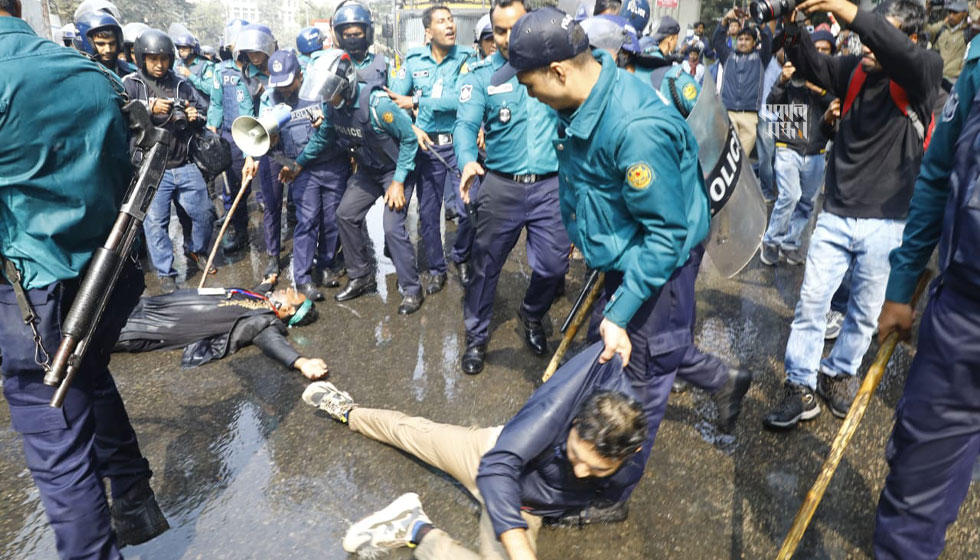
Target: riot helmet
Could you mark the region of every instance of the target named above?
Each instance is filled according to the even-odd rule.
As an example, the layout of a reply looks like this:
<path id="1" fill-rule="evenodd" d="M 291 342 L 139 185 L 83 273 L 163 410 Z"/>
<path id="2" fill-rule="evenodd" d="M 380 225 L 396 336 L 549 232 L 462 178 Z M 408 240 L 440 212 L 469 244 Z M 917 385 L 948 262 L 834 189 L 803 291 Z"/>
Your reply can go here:
<path id="1" fill-rule="evenodd" d="M 169 69 L 173 69 L 175 54 L 175 46 L 173 41 L 167 34 L 160 30 L 151 28 L 142 32 L 137 39 L 134 45 L 134 53 L 135 63 L 142 72 L 146 74 L 145 56 L 149 54 L 164 55 L 168 56 L 170 65 Z"/>
<path id="2" fill-rule="evenodd" d="M 474 29 L 474 42 L 479 43 L 485 36 L 494 34 L 493 33 L 492 23 L 489 14 L 484 14 L 478 21 Z"/>
<path id="3" fill-rule="evenodd" d="M 75 22 L 76 32 L 74 44 L 78 50 L 97 58 L 99 54 L 92 41 L 92 36 L 99 32 L 109 31 L 115 36 L 117 47 L 117 54 L 123 49 L 123 37 L 122 28 L 115 17 L 106 12 L 88 12 L 80 16 Z"/>
<path id="4" fill-rule="evenodd" d="M 237 37 L 242 30 L 249 25 L 249 22 L 243 19 L 234 19 L 228 22 L 224 30 L 220 47 L 232 48 L 236 43 Z"/>
<path id="5" fill-rule="evenodd" d="M 626 19 L 636 37 L 640 37 L 644 35 L 644 31 L 649 23 L 651 13 L 649 1 L 645 0 L 626 0 L 622 5 L 618 15 Z"/>
<path id="6" fill-rule="evenodd" d="M 119 21 L 123 18 L 120 11 L 113 3 L 106 0 L 84 0 L 76 9 L 73 16 L 74 21 L 78 21 L 82 15 L 89 13 L 95 13 L 99 12 L 109 14 Z"/>
<path id="7" fill-rule="evenodd" d="M 341 102 L 334 108 L 339 108 L 352 103 L 357 93 L 357 70 L 349 54 L 339 49 L 328 49 L 308 65 L 299 95 L 301 99 L 331 104 L 337 95 L 341 93 Z"/>
<path id="8" fill-rule="evenodd" d="M 60 29 L 61 39 L 62 43 L 67 47 L 71 47 L 73 43 L 76 36 L 76 30 L 74 24 L 69 23 L 65 25 Z"/>
<path id="9" fill-rule="evenodd" d="M 366 56 L 369 47 L 373 42 L 373 24 L 370 10 L 364 5 L 354 1 L 346 0 L 340 4 L 334 14 L 332 21 L 334 33 L 338 46 L 349 53 L 357 60 L 361 60 Z M 344 38 L 343 31 L 351 25 L 360 25 L 364 33 L 364 37 L 352 38 Z"/>
<path id="10" fill-rule="evenodd" d="M 314 52 L 323 49 L 323 39 L 321 30 L 316 27 L 308 27 L 301 30 L 297 36 L 296 41 L 297 50 L 304 55 L 309 55 Z"/>
<path id="11" fill-rule="evenodd" d="M 268 59 L 276 50 L 276 42 L 274 37 L 270 28 L 262 24 L 251 24 L 242 29 L 238 35 L 234 47 L 234 57 L 237 61 L 243 53 L 250 52 L 262 52 Z"/>

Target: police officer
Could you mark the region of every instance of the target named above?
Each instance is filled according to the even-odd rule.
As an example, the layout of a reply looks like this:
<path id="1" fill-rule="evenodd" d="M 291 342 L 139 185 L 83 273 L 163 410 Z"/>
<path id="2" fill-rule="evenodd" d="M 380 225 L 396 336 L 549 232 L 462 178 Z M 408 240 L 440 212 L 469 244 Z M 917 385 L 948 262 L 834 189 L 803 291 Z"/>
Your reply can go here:
<path id="1" fill-rule="evenodd" d="M 21 18 L 20 0 L 0 0 L 0 68 L 5 90 L 4 116 L 0 123 L 0 196 L 2 275 L 0 279 L 0 353 L 2 357 L 3 391 L 13 429 L 23 437 L 24 457 L 39 492 L 61 558 L 119 559 L 119 547 L 147 541 L 168 528 L 148 482 L 152 476 L 109 370 L 109 352 L 145 284 L 136 261 L 126 264 L 61 409 L 48 406 L 55 389 L 42 383 L 43 368 L 60 344 L 62 315 L 71 307 L 82 273 L 95 250 L 105 242 L 132 176 L 121 83 L 97 64 L 40 37 Z M 102 476 L 109 479 L 113 504 L 108 506 Z M 60 149 L 51 149 L 56 138 Z"/>
<path id="2" fill-rule="evenodd" d="M 129 97 L 144 102 L 150 111 L 154 124 L 171 132 L 173 140 L 170 150 L 166 170 L 143 223 L 150 258 L 161 280 L 161 291 L 166 294 L 175 290 L 177 273 L 173 266 L 173 248 L 169 234 L 170 204 L 172 199 L 190 219 L 181 221 L 184 226 L 185 245 L 189 258 L 202 268 L 207 262 L 207 251 L 215 218 L 205 182 L 200 170 L 190 159 L 189 148 L 191 137 L 204 126 L 205 106 L 196 90 L 189 82 L 177 76 L 172 69 L 174 61 L 174 43 L 164 32 L 154 29 L 147 29 L 141 33 L 134 46 L 138 72 L 124 77 L 123 84 Z"/>
<path id="3" fill-rule="evenodd" d="M 207 110 L 214 79 L 214 64 L 201 56 L 200 43 L 187 29 L 176 29 L 174 33 L 171 33 L 171 37 L 178 50 L 178 54 L 182 62 L 175 70 L 185 79 L 193 85 L 201 95 L 199 96 L 204 103 L 205 110 Z"/>
<path id="4" fill-rule="evenodd" d="M 502 83 L 516 74 L 529 93 L 556 109 L 564 125 L 555 141 L 560 167 L 562 219 L 576 247 L 581 250 L 589 267 L 605 271 L 606 304 L 598 331 L 604 344 L 601 362 L 620 354 L 627 374 L 645 407 L 653 438 L 664 412 L 674 376 L 692 347 L 694 280 L 703 252 L 701 244 L 709 230 L 709 205 L 697 158 L 698 145 L 685 120 L 639 80 L 616 67 L 613 57 L 603 51 L 589 52 L 587 35 L 571 17 L 554 8 L 540 8 L 521 19 L 513 29 L 509 63 L 494 75 L 493 83 Z"/>
<path id="5" fill-rule="evenodd" d="M 386 244 L 390 249 L 402 298 L 398 314 L 412 314 L 420 308 L 424 298 L 415 259 L 415 253 L 406 229 L 406 217 L 414 181 L 412 176 L 418 143 L 408 116 L 393 103 L 379 86 L 372 86 L 360 81 L 355 64 L 347 53 L 331 50 L 314 60 L 303 98 L 312 98 L 315 93 L 324 104 L 324 121 L 296 160 L 296 166 L 283 168 L 279 178 L 288 183 L 321 153 L 336 146 L 353 151 L 357 167 L 350 179 L 337 211 L 337 223 L 347 265 L 348 283 L 334 298 L 338 301 L 347 301 L 375 291 L 377 287 L 369 252 L 370 244 L 365 225 L 365 216 L 376 200 L 383 195 L 385 203 L 383 218 Z"/>
<path id="6" fill-rule="evenodd" d="M 681 64 L 672 56 L 678 41 L 680 28 L 679 23 L 668 15 L 661 19 L 658 27 L 653 36 L 653 40 L 657 47 L 649 56 L 636 53 L 632 70 L 640 78 L 648 81 L 651 86 L 658 91 L 686 118 L 693 109 L 700 92 L 700 86 L 691 74 L 684 72 Z M 629 50 L 629 42 L 625 49 Z"/>
<path id="7" fill-rule="evenodd" d="M 493 27 L 488 13 L 479 19 L 474 29 L 474 43 L 481 60 L 493 54 L 496 50 L 496 46 L 493 37 Z"/>
<path id="8" fill-rule="evenodd" d="M 297 223 L 294 229 L 293 260 L 293 277 L 297 290 L 315 302 L 325 299 L 315 284 L 332 288 L 339 287 L 344 271 L 342 258 L 338 251 L 339 238 L 336 220 L 336 212 L 350 175 L 349 155 L 337 144 L 324 149 L 310 161 L 294 179 L 290 188 L 296 204 Z M 299 96 L 305 78 L 297 56 L 290 51 L 280 50 L 274 54 L 269 63 L 270 73 L 269 88 L 262 96 L 262 111 L 267 112 L 279 108 L 291 111 L 305 108 L 316 107 L 314 114 L 293 117 L 279 131 L 280 145 L 273 149 L 292 159 L 299 157 L 315 130 L 312 123 L 322 120 L 318 96 L 315 101 Z M 270 291 L 278 279 L 282 205 L 269 204 L 265 210 L 266 249 L 269 259 L 263 283 L 258 291 Z M 277 180 L 269 183 L 279 188 L 268 188 L 266 194 L 270 200 L 282 200 L 281 183 Z M 282 165 L 270 162 L 274 173 L 277 177 Z M 246 162 L 246 174 L 255 173 Z M 316 260 L 316 268 L 314 272 L 314 256 Z"/>
<path id="9" fill-rule="evenodd" d="M 313 55 L 324 48 L 323 38 L 321 30 L 316 27 L 307 27 L 300 30 L 296 38 L 296 45 L 299 52 L 298 59 L 301 70 L 305 72 L 308 65 L 311 60 Z"/>
<path id="10" fill-rule="evenodd" d="M 355 64 L 359 80 L 366 83 L 372 88 L 376 85 L 387 86 L 391 74 L 390 69 L 390 62 L 385 56 L 372 53 L 367 49 L 373 44 L 374 32 L 374 26 L 370 10 L 363 4 L 355 0 L 345 0 L 337 6 L 332 21 L 332 26 L 337 45 L 348 54 Z"/>
<path id="11" fill-rule="evenodd" d="M 980 264 L 980 182 L 980 37 L 969 44 L 964 67 L 945 106 L 921 166 L 904 231 L 902 244 L 890 254 L 891 267 L 885 302 L 878 322 L 880 341 L 895 331 L 907 339 L 913 323 L 913 310 L 909 303 L 918 277 L 926 267 L 935 247 L 939 245 L 939 277 L 934 281 L 918 334 L 918 346 L 897 410 L 894 431 L 888 446 L 889 473 L 879 500 L 874 537 L 875 558 L 937 558 L 943 550 L 947 525 L 953 522 L 969 488 L 980 442 L 977 373 L 980 369 Z"/>
<path id="12" fill-rule="evenodd" d="M 130 68 L 124 62 L 119 60 L 120 51 L 123 45 L 123 37 L 122 28 L 116 18 L 106 12 L 89 12 L 82 15 L 75 21 L 77 32 L 74 40 L 76 48 L 115 73 L 121 77 L 131 72 Z"/>
<path id="13" fill-rule="evenodd" d="M 544 355 L 549 349 L 542 322 L 556 295 L 567 271 L 570 242 L 561 222 L 558 201 L 557 159 L 554 148 L 548 140 L 556 134 L 558 120 L 554 110 L 527 95 L 525 88 L 514 80 L 496 85 L 489 83 L 493 71 L 506 64 L 511 26 L 527 11 L 521 0 L 503 0 L 495 3 L 491 10 L 497 53 L 473 66 L 469 76 L 460 88 L 460 102 L 454 140 L 459 162 L 462 166 L 461 191 L 464 202 L 475 201 L 468 191 L 474 178 L 484 176 L 477 200 L 477 224 L 473 252 L 473 279 L 467 289 L 463 306 L 468 345 L 460 363 L 464 373 L 475 374 L 483 370 L 496 287 L 501 270 L 522 229 L 527 229 L 527 254 L 533 273 L 518 315 L 523 325 L 525 342 L 535 354 Z M 487 151 L 486 171 L 477 161 L 477 135 L 482 124 L 485 130 Z"/>
<path id="14" fill-rule="evenodd" d="M 149 26 L 140 22 L 134 22 L 123 25 L 123 53 L 128 64 L 129 62 L 130 70 L 134 72 L 137 70 L 133 53 L 134 44 L 136 39 L 142 31 L 149 29 Z M 210 86 L 207 93 L 210 94 Z"/>
<path id="15" fill-rule="evenodd" d="M 443 198 L 448 178 L 451 180 L 453 193 L 459 186 L 455 179 L 456 165 L 452 134 L 456 118 L 457 99 L 456 84 L 458 78 L 468 72 L 467 64 L 475 61 L 475 51 L 468 47 L 456 45 L 456 26 L 450 10 L 441 4 L 426 8 L 422 15 L 422 23 L 430 44 L 409 51 L 388 92 L 393 101 L 401 108 L 417 114 L 416 125 L 421 131 L 420 149 L 416 166 L 418 182 L 419 216 L 420 230 L 426 253 L 429 276 L 425 289 L 427 296 L 443 290 L 448 276 L 441 236 L 441 218 Z M 443 160 L 452 167 L 447 167 Z"/>

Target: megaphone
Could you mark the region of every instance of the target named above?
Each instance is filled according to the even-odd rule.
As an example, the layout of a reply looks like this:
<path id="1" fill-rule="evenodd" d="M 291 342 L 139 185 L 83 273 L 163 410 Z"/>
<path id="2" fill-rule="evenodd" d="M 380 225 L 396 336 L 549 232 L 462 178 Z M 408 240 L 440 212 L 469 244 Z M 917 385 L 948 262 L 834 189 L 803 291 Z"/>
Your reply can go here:
<path id="1" fill-rule="evenodd" d="M 292 116 L 288 106 L 278 105 L 257 118 L 245 115 L 237 117 L 233 122 L 232 129 L 232 136 L 235 143 L 243 153 L 254 158 L 262 157 L 270 150 L 272 137 L 291 120 Z"/>

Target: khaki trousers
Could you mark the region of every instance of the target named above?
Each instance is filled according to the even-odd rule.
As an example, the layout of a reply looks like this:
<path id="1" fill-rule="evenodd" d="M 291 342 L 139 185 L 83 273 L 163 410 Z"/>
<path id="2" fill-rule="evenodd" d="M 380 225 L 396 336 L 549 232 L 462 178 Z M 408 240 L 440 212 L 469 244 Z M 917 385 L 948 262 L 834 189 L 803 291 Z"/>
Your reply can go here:
<path id="1" fill-rule="evenodd" d="M 745 153 L 746 157 L 750 157 L 756 141 L 758 122 L 758 113 L 747 111 L 728 111 L 728 115 L 737 135 Z"/>
<path id="2" fill-rule="evenodd" d="M 502 430 L 502 426 L 490 428 L 472 428 L 436 423 L 422 417 L 411 417 L 396 411 L 357 407 L 351 411 L 348 418 L 350 428 L 356 432 L 406 452 L 452 476 L 484 506 L 480 518 L 480 554 L 469 550 L 442 530 L 436 529 L 430 531 L 414 551 L 414 556 L 422 560 L 508 560 L 506 551 L 496 537 L 487 511 L 476 484 L 476 478 L 481 457 L 494 446 Z M 536 547 L 536 537 L 541 525 L 541 518 L 522 511 L 522 516 L 528 525 L 526 533 L 532 548 Z"/>

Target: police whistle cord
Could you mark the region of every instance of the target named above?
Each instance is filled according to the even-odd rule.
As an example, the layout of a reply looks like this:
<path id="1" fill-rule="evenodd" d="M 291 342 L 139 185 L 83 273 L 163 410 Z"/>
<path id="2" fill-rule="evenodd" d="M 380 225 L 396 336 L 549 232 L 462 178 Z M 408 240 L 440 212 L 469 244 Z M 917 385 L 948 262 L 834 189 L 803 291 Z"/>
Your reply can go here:
<path id="1" fill-rule="evenodd" d="M 843 456 L 845 449 L 856 431 L 873 395 L 882 378 L 887 365 L 898 342 L 898 332 L 893 332 L 887 337 L 877 353 L 876 357 L 869 369 L 822 466 L 820 474 L 807 494 L 806 498 L 796 515 L 790 530 L 784 540 L 777 556 L 777 560 L 788 560 L 792 558 Z M 910 304 L 914 309 L 930 278 L 929 271 L 925 271 L 920 277 Z"/>
<path id="2" fill-rule="evenodd" d="M 224 221 L 207 260 L 207 262 L 203 270 L 207 271 L 211 269 L 213 262 L 221 243 L 222 239 L 231 223 L 232 218 L 248 187 L 252 180 L 252 176 L 242 181 L 240 188 L 230 208 L 226 214 Z M 199 284 L 198 289 L 204 288 L 209 274 L 203 274 Z"/>
<path id="3" fill-rule="evenodd" d="M 563 357 L 582 324 L 589 315 L 591 308 L 603 287 L 604 281 L 604 273 L 593 271 L 582 290 L 570 314 L 571 320 L 567 319 L 563 339 L 548 365 L 542 377 L 542 382 L 547 382 L 557 369 Z"/>
<path id="4" fill-rule="evenodd" d="M 142 229 L 142 223 L 163 176 L 168 156 L 170 135 L 167 131 L 153 126 L 147 108 L 138 101 L 129 101 L 121 108 L 128 118 L 132 137 L 142 159 L 105 244 L 94 252 L 62 328 L 63 337 L 49 367 L 45 368 L 44 384 L 57 388 L 50 402 L 51 407 L 60 408 L 73 379 L 83 361 L 90 340 L 100 319 L 126 260 L 130 256 L 134 241 Z"/>

